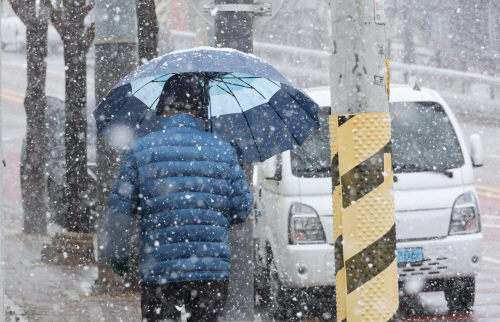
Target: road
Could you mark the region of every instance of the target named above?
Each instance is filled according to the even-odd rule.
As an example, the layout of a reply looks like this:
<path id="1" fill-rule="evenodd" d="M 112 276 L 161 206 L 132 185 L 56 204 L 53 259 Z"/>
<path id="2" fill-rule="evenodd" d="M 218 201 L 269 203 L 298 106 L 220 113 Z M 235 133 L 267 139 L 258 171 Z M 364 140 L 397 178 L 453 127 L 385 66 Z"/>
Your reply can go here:
<path id="1" fill-rule="evenodd" d="M 465 120 L 461 120 L 461 125 L 467 138 L 474 133 L 479 133 L 483 139 L 483 143 L 487 157 L 484 167 L 475 169 L 476 185 L 480 198 L 482 212 L 484 239 L 484 251 L 482 268 L 477 280 L 476 302 L 473 314 L 453 316 L 448 315 L 443 293 L 430 293 L 422 294 L 417 302 L 413 304 L 417 312 L 414 316 L 403 316 L 401 321 L 452 321 L 487 322 L 500 321 L 500 246 L 499 242 L 500 226 L 500 147 L 497 140 L 500 136 L 500 127 L 475 123 Z M 21 196 L 19 182 L 19 164 L 22 140 L 26 126 L 26 118 L 23 107 L 23 102 L 26 85 L 26 63 L 23 55 L 11 53 L 4 53 L 2 68 L 2 127 L 3 152 L 6 163 L 4 170 L 4 196 L 6 212 L 20 214 Z M 7 273 L 6 286 L 7 295 L 12 299 L 23 299 L 17 305 L 41 305 L 36 303 L 30 303 L 29 298 L 14 286 L 23 283 L 28 283 L 29 279 L 22 281 L 23 276 L 16 272 L 18 263 L 16 256 L 6 257 L 6 269 Z M 64 67 L 61 57 L 48 57 L 47 93 L 64 97 Z M 88 89 L 91 96 L 94 90 L 93 70 L 90 66 L 88 73 Z M 15 225 L 9 222 L 7 217 L 5 226 L 12 234 Z M 9 270 L 14 278 L 9 279 Z M 51 312 L 45 312 L 49 317 Z M 9 250 L 9 254 L 16 254 Z M 263 321 L 268 319 L 262 317 Z"/>

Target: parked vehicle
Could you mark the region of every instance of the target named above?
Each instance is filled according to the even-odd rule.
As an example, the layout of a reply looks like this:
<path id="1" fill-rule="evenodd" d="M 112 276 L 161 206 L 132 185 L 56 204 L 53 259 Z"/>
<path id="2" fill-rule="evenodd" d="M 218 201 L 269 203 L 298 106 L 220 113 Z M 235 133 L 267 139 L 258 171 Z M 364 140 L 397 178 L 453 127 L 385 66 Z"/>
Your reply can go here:
<path id="1" fill-rule="evenodd" d="M 390 107 L 392 122 L 392 139 L 397 239 L 397 255 L 400 290 L 403 294 L 412 295 L 422 291 L 444 291 L 449 308 L 454 312 L 468 312 L 474 304 L 475 278 L 480 269 L 483 236 L 481 230 L 480 209 L 474 182 L 473 167 L 482 166 L 484 158 L 480 138 L 478 134 L 471 136 L 471 155 L 467 149 L 464 137 L 458 123 L 448 105 L 435 91 L 426 88 L 392 85 Z M 262 302 L 268 305 L 276 317 L 281 318 L 316 308 L 326 318 L 333 314 L 335 278 L 332 202 L 332 192 L 328 121 L 330 106 L 330 90 L 326 87 L 311 89 L 307 92 L 320 106 L 320 130 L 310 136 L 302 146 L 274 157 L 256 166 L 254 178 L 255 200 L 255 285 Z"/>
<path id="2" fill-rule="evenodd" d="M 3 50 L 7 50 L 21 52 L 26 50 L 26 27 L 22 21 L 12 12 L 3 15 L 1 22 L 1 46 Z M 49 21 L 48 32 L 48 47 L 50 53 L 62 53 L 63 49 L 62 41 L 54 26 Z"/>
<path id="3" fill-rule="evenodd" d="M 1 43 L 2 49 L 12 49 L 16 51 L 20 51 L 26 49 L 26 27 L 18 17 L 14 15 L 2 17 L 1 26 L 2 31 L 1 36 L 2 36 Z"/>

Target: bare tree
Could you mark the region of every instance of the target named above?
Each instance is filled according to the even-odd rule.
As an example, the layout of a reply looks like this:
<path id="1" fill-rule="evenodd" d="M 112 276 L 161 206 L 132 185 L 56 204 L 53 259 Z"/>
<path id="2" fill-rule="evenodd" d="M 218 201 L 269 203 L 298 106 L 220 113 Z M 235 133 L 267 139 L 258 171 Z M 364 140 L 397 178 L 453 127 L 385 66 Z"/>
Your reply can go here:
<path id="1" fill-rule="evenodd" d="M 159 31 L 158 22 L 155 9 L 155 0 L 136 0 L 136 10 L 138 26 L 138 44 L 139 64 L 142 64 L 158 56 L 158 33 Z"/>
<path id="2" fill-rule="evenodd" d="M 139 66 L 154 58 L 158 57 L 158 35 L 159 29 L 156 11 L 155 0 L 136 0 L 136 10 L 138 34 L 138 50 Z M 131 271 L 126 280 L 130 284 L 132 288 L 137 288 L 139 285 L 140 277 L 138 267 L 139 269 L 139 252 L 138 243 L 134 241 L 131 253 Z"/>
<path id="3" fill-rule="evenodd" d="M 24 216 L 24 233 L 45 235 L 47 231 L 45 207 L 45 168 L 46 164 L 45 145 L 45 126 L 46 100 L 45 95 L 47 47 L 48 39 L 48 10 L 43 5 L 37 8 L 36 0 L 10 0 L 14 12 L 26 26 L 27 64 L 27 86 L 24 104 L 27 120 L 26 142 L 24 148 L 24 154 L 21 166 L 21 175 Z"/>
<path id="4" fill-rule="evenodd" d="M 85 0 L 62 0 L 60 5 L 54 6 L 48 0 L 44 0 L 45 5 L 50 8 L 50 17 L 52 22 L 62 39 L 64 51 L 65 73 L 65 154 L 66 167 L 67 197 L 69 231 L 87 233 L 92 230 L 88 207 L 86 201 L 88 191 L 87 172 L 87 139 L 86 80 L 86 56 L 94 38 L 94 24 L 86 28 L 84 24 L 84 19 L 94 6 L 93 2 L 87 4 Z"/>

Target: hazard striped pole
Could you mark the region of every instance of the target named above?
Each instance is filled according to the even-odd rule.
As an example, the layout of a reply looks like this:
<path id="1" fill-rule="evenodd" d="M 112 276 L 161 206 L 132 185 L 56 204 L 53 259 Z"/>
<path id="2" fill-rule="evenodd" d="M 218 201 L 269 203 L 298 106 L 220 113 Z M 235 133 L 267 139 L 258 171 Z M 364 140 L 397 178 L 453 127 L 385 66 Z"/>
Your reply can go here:
<path id="1" fill-rule="evenodd" d="M 388 101 L 387 68 L 385 58 L 385 40 L 383 0 L 331 0 L 333 46 L 331 64 L 331 90 L 332 104 L 330 120 L 335 248 L 336 258 L 336 279 L 337 321 L 347 322 L 370 321 L 380 322 L 397 321 L 398 291 L 397 263 L 395 253 L 396 246 L 392 167 L 391 158 L 391 128 Z"/>

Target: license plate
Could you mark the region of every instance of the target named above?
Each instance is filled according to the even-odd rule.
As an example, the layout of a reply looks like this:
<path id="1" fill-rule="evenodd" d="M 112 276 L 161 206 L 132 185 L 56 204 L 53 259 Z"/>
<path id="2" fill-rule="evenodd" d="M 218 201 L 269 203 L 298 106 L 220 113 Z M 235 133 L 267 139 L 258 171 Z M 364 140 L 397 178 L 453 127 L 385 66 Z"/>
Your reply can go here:
<path id="1" fill-rule="evenodd" d="M 397 262 L 400 263 L 421 262 L 423 261 L 423 253 L 422 248 L 405 248 L 401 249 L 397 249 Z"/>

